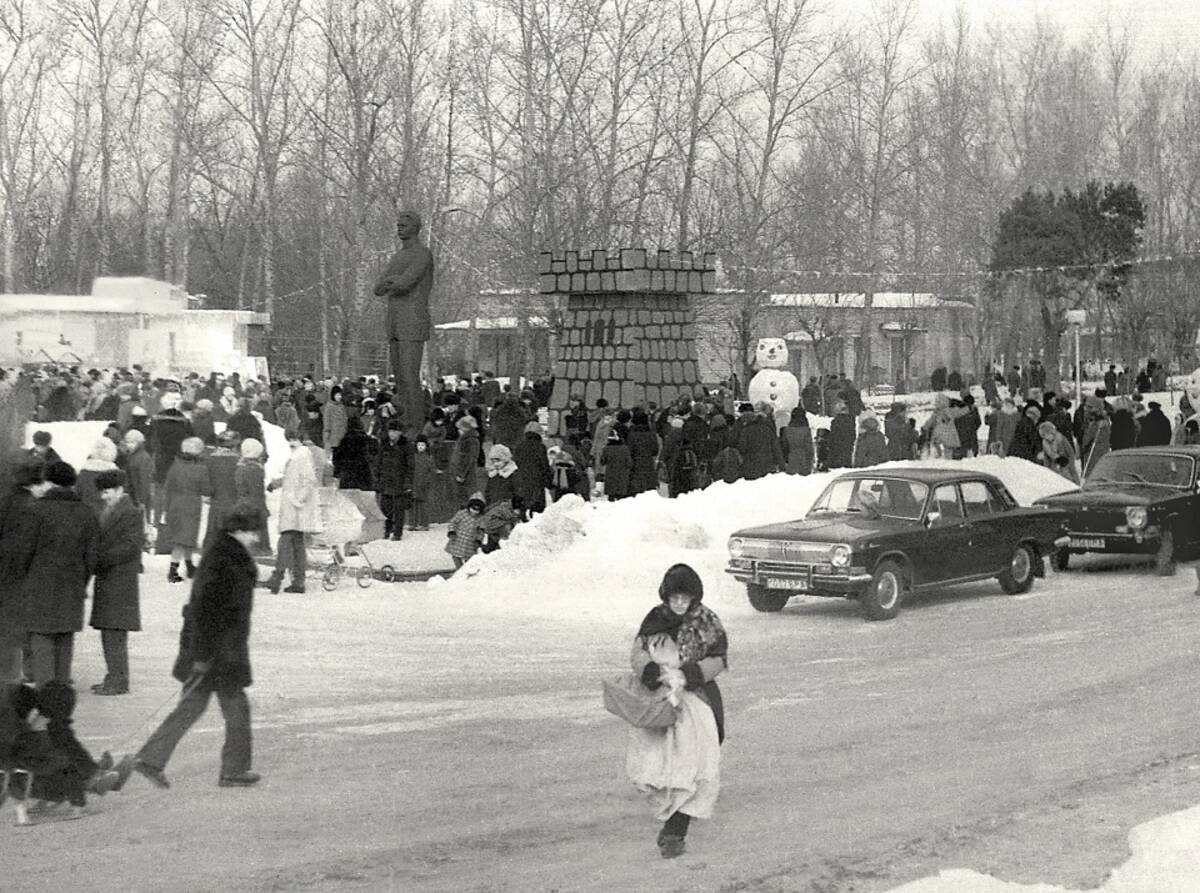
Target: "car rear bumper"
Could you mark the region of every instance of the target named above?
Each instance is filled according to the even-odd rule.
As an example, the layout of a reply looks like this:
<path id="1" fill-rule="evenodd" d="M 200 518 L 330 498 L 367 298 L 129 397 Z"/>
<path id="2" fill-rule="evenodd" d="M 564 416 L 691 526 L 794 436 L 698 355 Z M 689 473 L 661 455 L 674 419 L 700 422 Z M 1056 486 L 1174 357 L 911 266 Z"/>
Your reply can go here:
<path id="1" fill-rule="evenodd" d="M 725 572 L 744 583 L 799 593 L 842 596 L 859 594 L 871 583 L 872 576 L 860 567 L 851 567 L 845 572 L 823 572 L 811 565 L 787 565 L 782 563 L 753 560 L 742 560 L 726 567 Z"/>

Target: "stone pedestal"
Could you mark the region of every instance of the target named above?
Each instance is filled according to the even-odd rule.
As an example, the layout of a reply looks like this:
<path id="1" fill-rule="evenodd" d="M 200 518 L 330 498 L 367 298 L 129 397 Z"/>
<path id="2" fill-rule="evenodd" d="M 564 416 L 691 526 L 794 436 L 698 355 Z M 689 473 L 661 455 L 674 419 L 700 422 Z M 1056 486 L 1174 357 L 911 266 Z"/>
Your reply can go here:
<path id="1" fill-rule="evenodd" d="M 561 418 L 571 396 L 581 396 L 589 410 L 601 396 L 611 407 L 628 409 L 648 401 L 663 407 L 683 394 L 691 395 L 698 381 L 694 318 L 689 295 L 713 291 L 715 255 L 697 257 L 688 252 L 649 252 L 643 249 L 541 254 L 539 270 L 542 293 L 567 294 L 566 310 L 554 368 L 555 384 L 549 405 L 552 430 L 562 433 Z"/>

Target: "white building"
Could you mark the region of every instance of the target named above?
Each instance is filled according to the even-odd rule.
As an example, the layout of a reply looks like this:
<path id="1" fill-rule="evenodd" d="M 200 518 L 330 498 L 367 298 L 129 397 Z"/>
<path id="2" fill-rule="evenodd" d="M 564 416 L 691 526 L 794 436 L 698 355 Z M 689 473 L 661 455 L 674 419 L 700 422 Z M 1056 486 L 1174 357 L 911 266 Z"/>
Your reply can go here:
<path id="1" fill-rule="evenodd" d="M 90 295 L 0 294 L 0 365 L 8 366 L 51 362 L 101 368 L 129 367 L 137 363 L 156 375 L 239 371 L 244 377 L 265 374 L 267 314 L 247 311 L 189 309 L 189 298 L 183 290 L 166 282 L 142 277 L 98 277 Z"/>

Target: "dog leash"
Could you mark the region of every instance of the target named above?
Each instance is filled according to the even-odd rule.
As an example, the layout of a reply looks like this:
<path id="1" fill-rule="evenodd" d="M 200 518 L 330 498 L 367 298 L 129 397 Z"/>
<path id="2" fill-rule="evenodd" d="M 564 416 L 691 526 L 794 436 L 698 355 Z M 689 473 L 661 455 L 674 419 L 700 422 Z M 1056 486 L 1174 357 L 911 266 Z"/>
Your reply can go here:
<path id="1" fill-rule="evenodd" d="M 138 726 L 134 729 L 132 734 L 117 742 L 119 746 L 130 742 L 138 735 L 169 705 L 175 702 L 177 697 L 173 694 L 166 699 Z M 181 701 L 190 695 L 204 679 L 204 674 L 193 673 L 184 684 L 182 691 L 178 696 L 178 700 Z M 121 748 L 113 747 L 114 751 Z"/>

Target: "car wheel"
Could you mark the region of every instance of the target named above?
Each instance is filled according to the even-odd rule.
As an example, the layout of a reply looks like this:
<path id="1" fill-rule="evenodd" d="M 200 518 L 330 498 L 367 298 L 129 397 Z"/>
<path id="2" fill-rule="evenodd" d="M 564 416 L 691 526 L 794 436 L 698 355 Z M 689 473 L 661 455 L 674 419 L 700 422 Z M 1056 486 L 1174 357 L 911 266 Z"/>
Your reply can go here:
<path id="1" fill-rule="evenodd" d="M 905 590 L 905 578 L 903 568 L 894 561 L 883 561 L 876 568 L 871 582 L 859 599 L 868 620 L 874 621 L 892 619 L 898 614 Z"/>
<path id="2" fill-rule="evenodd" d="M 1071 552 L 1068 548 L 1064 547 L 1055 550 L 1052 557 L 1052 565 L 1055 571 L 1062 572 L 1068 570 L 1071 556 Z"/>
<path id="3" fill-rule="evenodd" d="M 1158 549 L 1155 555 L 1155 570 L 1158 576 L 1173 576 L 1176 571 L 1175 553 L 1173 535 L 1170 530 L 1163 532 Z"/>
<path id="4" fill-rule="evenodd" d="M 747 584 L 747 592 L 751 605 L 759 612 L 780 612 L 793 595 L 790 591 L 770 590 L 763 586 L 755 584 Z"/>
<path id="5" fill-rule="evenodd" d="M 1018 545 L 1007 567 L 998 577 L 999 582 L 1004 592 L 1010 594 L 1020 594 L 1029 591 L 1033 585 L 1035 564 L 1038 559 L 1030 545 L 1023 543 Z"/>

